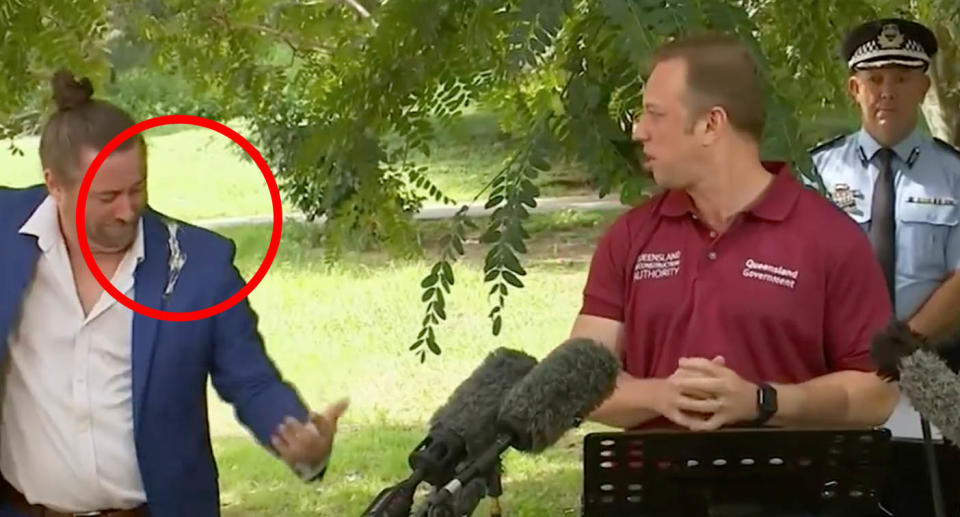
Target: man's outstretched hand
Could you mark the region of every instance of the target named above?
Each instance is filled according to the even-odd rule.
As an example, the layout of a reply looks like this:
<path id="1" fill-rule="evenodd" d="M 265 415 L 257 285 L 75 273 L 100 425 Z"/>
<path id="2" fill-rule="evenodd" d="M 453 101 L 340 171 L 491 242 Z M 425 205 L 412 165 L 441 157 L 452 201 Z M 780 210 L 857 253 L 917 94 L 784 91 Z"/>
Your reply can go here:
<path id="1" fill-rule="evenodd" d="M 348 399 L 343 399 L 330 405 L 321 413 L 310 412 L 308 423 L 303 423 L 292 417 L 288 417 L 278 427 L 271 439 L 272 445 L 281 458 L 291 466 L 304 465 L 317 465 L 326 461 L 331 454 L 338 421 L 349 405 Z"/>

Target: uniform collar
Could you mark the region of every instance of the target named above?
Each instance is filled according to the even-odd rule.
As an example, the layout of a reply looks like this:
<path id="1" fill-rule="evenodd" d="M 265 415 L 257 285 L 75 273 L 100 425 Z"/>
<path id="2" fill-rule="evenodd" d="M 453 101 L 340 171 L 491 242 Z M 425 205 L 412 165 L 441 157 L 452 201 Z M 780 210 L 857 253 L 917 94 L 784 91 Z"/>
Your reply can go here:
<path id="1" fill-rule="evenodd" d="M 794 205 L 801 189 L 799 183 L 792 177 L 789 164 L 782 162 L 761 162 L 765 169 L 774 174 L 774 179 L 757 200 L 746 207 L 744 211 L 762 219 L 774 221 L 782 221 L 786 219 Z M 672 190 L 667 193 L 660 210 L 661 214 L 671 217 L 678 217 L 694 213 L 694 207 L 689 195 L 684 190 Z"/>
<path id="2" fill-rule="evenodd" d="M 924 140 L 919 128 L 915 128 L 907 137 L 891 148 L 899 158 L 912 168 Z M 868 162 L 872 161 L 876 153 L 883 147 L 862 127 L 858 134 L 858 142 L 861 160 Z"/>

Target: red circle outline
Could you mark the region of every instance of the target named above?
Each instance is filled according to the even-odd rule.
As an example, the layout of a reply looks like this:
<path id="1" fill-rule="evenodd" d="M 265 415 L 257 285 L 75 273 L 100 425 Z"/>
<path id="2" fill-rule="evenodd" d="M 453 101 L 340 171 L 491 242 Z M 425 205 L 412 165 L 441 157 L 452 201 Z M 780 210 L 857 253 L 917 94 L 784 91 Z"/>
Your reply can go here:
<path id="1" fill-rule="evenodd" d="M 224 124 L 203 117 L 187 115 L 167 115 L 144 120 L 125 130 L 110 141 L 97 155 L 87 170 L 80 186 L 76 208 L 76 227 L 78 242 L 84 261 L 97 281 L 115 300 L 137 313 L 155 319 L 167 321 L 194 321 L 214 316 L 233 307 L 247 296 L 259 285 L 274 261 L 282 234 L 283 216 L 279 190 L 272 172 L 261 154 L 242 136 Z M 128 139 L 148 129 L 171 124 L 185 124 L 194 125 L 217 131 L 239 145 L 254 161 L 262 172 L 270 192 L 273 211 L 273 226 L 270 243 L 264 261 L 250 280 L 236 293 L 226 300 L 206 309 L 188 312 L 176 312 L 164 311 L 144 306 L 127 297 L 113 286 L 101 271 L 93 258 L 88 242 L 84 224 L 86 201 L 93 178 L 111 152 Z"/>

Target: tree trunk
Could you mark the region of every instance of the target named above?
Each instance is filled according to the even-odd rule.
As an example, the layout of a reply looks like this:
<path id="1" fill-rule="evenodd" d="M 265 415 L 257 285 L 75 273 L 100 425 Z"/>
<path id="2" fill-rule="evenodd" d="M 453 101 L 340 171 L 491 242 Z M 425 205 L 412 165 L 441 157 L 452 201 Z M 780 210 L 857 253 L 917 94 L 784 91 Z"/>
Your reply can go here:
<path id="1" fill-rule="evenodd" d="M 922 106 L 924 116 L 933 135 L 960 147 L 960 40 L 957 28 L 948 22 L 935 22 L 928 25 L 935 31 L 939 42 L 940 50 L 936 56 L 930 70 L 930 75 L 932 82 L 930 90 Z"/>

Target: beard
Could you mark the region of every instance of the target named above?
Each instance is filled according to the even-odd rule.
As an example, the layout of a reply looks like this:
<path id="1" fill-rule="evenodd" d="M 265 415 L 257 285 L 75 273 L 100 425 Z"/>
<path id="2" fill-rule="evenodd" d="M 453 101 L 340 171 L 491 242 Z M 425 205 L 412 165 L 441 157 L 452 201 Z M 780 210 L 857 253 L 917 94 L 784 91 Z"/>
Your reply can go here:
<path id="1" fill-rule="evenodd" d="M 135 239 L 138 227 L 139 218 L 130 223 L 114 222 L 104 224 L 88 226 L 87 230 L 88 238 L 92 248 L 96 248 L 97 251 L 108 252 L 116 252 L 123 251 L 131 245 Z"/>

